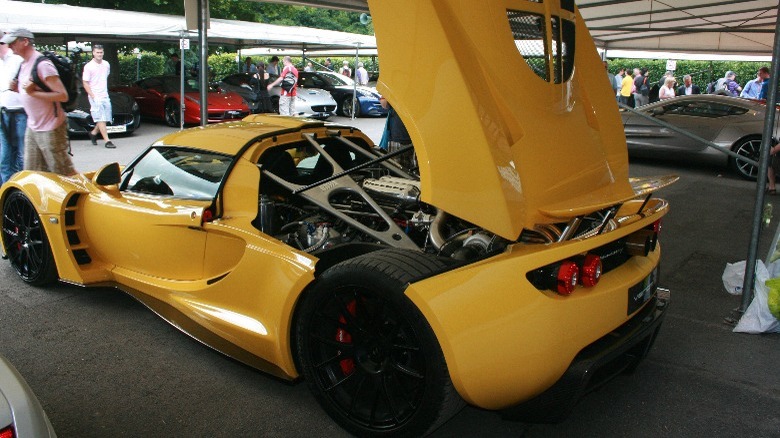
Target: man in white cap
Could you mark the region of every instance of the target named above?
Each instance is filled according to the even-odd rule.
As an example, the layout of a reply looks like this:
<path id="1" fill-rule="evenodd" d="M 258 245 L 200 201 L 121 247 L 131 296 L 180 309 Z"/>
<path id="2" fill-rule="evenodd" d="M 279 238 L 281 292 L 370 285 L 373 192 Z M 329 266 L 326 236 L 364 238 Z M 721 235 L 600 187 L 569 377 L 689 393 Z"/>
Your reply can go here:
<path id="1" fill-rule="evenodd" d="M 76 174 L 68 152 L 68 138 L 66 120 L 66 115 L 60 103 L 68 100 L 68 92 L 59 77 L 58 71 L 51 61 L 45 59 L 37 64 L 37 75 L 51 91 L 45 91 L 33 82 L 32 70 L 36 65 L 36 60 L 43 55 L 34 48 L 34 35 L 28 29 L 20 28 L 5 34 L 0 41 L 8 46 L 17 54 L 23 58 L 17 81 L 12 84 L 11 90 L 17 90 L 22 105 L 27 115 L 27 127 L 25 135 L 24 169 L 47 171 L 69 176 Z"/>
<path id="2" fill-rule="evenodd" d="M 27 118 L 17 93 L 10 88 L 20 68 L 23 59 L 9 48 L 7 44 L 0 43 L 0 180 L 0 184 L 8 181 L 13 174 L 23 169 L 24 139 L 27 123 Z"/>

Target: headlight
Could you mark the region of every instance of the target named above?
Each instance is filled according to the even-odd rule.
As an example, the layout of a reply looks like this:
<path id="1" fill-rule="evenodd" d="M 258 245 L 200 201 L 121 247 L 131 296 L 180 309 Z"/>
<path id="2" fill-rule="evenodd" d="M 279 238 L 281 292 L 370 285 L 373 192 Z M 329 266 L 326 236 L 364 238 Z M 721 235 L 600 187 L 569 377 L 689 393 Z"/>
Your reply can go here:
<path id="1" fill-rule="evenodd" d="M 132 106 L 131 111 L 132 112 L 140 111 L 140 108 L 138 104 L 134 101 Z"/>

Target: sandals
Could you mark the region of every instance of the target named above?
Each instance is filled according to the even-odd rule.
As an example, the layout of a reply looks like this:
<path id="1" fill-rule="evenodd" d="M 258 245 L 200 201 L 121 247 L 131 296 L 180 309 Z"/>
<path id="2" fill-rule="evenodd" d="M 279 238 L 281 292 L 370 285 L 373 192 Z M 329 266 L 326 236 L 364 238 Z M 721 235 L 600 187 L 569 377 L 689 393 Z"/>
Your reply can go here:
<path id="1" fill-rule="evenodd" d="M 766 189 L 765 193 L 769 194 L 770 195 L 774 195 L 776 194 L 776 190 L 774 189 Z"/>

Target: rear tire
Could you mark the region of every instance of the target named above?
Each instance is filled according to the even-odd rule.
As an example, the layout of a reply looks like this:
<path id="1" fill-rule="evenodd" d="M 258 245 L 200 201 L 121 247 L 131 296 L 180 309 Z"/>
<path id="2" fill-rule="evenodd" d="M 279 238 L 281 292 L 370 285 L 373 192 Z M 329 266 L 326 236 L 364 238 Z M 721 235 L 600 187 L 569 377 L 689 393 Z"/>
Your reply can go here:
<path id="1" fill-rule="evenodd" d="M 58 279 L 56 266 L 46 233 L 42 222 L 35 208 L 27 197 L 21 191 L 14 191 L 8 195 L 3 205 L 2 241 L 5 252 L 11 264 L 24 282 L 36 286 L 42 286 L 53 282 Z"/>
<path id="2" fill-rule="evenodd" d="M 760 158 L 761 136 L 750 136 L 741 139 L 732 146 L 731 150 L 741 156 L 744 156 L 758 162 Z M 732 157 L 729 157 L 729 164 L 731 169 L 744 179 L 756 181 L 758 170 L 757 166 L 748 163 Z"/>
<path id="3" fill-rule="evenodd" d="M 302 371 L 314 396 L 331 417 L 348 431 L 358 436 L 423 436 L 441 425 L 463 407 L 464 403 L 453 387 L 442 351 L 432 329 L 416 306 L 405 296 L 404 291 L 410 282 L 433 274 L 445 266 L 440 260 L 418 252 L 393 249 L 374 252 L 340 263 L 325 271 L 303 301 L 295 328 L 297 357 Z"/>

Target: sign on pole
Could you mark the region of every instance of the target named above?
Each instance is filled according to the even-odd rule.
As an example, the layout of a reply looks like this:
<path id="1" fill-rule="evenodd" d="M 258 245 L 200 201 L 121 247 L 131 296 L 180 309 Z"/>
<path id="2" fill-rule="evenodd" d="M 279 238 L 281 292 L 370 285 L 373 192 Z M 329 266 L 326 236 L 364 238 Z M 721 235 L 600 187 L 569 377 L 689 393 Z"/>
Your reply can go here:
<path id="1" fill-rule="evenodd" d="M 667 60 L 666 66 L 666 70 L 669 71 L 675 71 L 676 69 L 676 60 Z"/>
<path id="2" fill-rule="evenodd" d="M 181 39 L 180 40 L 180 49 L 185 50 L 189 50 L 190 46 L 190 42 L 189 39 L 183 38 Z"/>

